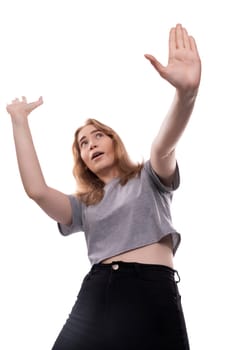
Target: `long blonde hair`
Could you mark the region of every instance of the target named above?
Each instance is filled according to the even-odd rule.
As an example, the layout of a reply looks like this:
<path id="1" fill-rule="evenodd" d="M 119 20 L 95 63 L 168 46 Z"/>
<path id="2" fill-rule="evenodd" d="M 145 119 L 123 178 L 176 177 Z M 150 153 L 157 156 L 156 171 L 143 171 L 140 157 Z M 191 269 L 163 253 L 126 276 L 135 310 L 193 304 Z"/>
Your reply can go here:
<path id="1" fill-rule="evenodd" d="M 79 132 L 87 125 L 92 125 L 101 131 L 112 139 L 114 147 L 116 164 L 119 170 L 120 175 L 119 177 L 121 185 L 125 185 L 129 179 L 134 177 L 139 174 L 143 166 L 143 163 L 133 163 L 130 158 L 121 139 L 115 131 L 106 125 L 100 122 L 95 119 L 87 119 L 84 125 L 78 128 L 75 132 L 74 137 L 74 141 L 72 147 L 74 161 L 73 174 L 76 180 L 77 187 L 77 191 L 76 193 L 77 197 L 87 205 L 91 205 L 96 204 L 102 200 L 104 193 L 104 189 L 105 183 L 96 176 L 85 164 L 81 157 L 78 139 Z"/>

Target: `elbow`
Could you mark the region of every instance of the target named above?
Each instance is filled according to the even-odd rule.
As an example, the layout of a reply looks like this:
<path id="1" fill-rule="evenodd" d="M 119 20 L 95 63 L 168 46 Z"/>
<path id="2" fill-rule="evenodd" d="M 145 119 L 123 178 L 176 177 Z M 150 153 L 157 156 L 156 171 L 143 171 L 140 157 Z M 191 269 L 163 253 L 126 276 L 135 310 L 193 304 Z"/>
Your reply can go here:
<path id="1" fill-rule="evenodd" d="M 159 139 L 155 139 L 151 147 L 151 157 L 155 157 L 161 159 L 167 158 L 168 157 L 172 155 L 175 151 L 175 144 L 170 142 L 170 139 L 169 142 L 165 142 L 164 140 Z"/>
<path id="2" fill-rule="evenodd" d="M 165 159 L 170 157 L 174 155 L 175 153 L 175 147 L 167 147 L 159 145 L 156 145 L 154 144 L 151 150 L 151 157 L 154 157 L 158 159 Z"/>
<path id="3" fill-rule="evenodd" d="M 39 188 L 35 189 L 29 188 L 25 188 L 25 191 L 28 197 L 36 202 L 40 201 L 44 196 L 46 191 L 47 191 L 47 187 L 43 188 Z"/>

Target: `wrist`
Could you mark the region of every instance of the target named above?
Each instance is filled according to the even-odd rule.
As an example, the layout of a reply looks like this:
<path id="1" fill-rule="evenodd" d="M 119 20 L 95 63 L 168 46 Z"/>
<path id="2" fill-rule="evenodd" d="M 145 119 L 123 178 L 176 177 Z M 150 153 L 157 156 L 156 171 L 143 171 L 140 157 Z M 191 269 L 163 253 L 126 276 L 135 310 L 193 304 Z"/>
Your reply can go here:
<path id="1" fill-rule="evenodd" d="M 177 89 L 176 92 L 176 96 L 180 102 L 187 104 L 191 104 L 195 102 L 198 92 L 198 88 L 194 89 L 189 89 L 181 90 Z"/>
<path id="2" fill-rule="evenodd" d="M 22 127 L 27 126 L 28 124 L 28 120 L 26 116 L 19 114 L 14 114 L 16 115 L 11 115 L 11 119 L 12 123 L 13 126 Z"/>

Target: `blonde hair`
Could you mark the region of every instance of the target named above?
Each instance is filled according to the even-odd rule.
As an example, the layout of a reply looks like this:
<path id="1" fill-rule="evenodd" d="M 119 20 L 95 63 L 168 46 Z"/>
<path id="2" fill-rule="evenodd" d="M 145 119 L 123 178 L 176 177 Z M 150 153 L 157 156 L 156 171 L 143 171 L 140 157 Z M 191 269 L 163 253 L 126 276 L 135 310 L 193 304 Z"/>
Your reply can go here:
<path id="1" fill-rule="evenodd" d="M 103 198 L 104 190 L 105 183 L 96 176 L 85 164 L 81 157 L 78 139 L 79 132 L 87 125 L 92 125 L 101 131 L 112 139 L 114 148 L 116 164 L 119 170 L 120 176 L 119 175 L 121 185 L 125 185 L 128 180 L 136 176 L 140 173 L 144 163 L 133 163 L 130 158 L 121 139 L 115 131 L 106 125 L 100 122 L 95 119 L 87 119 L 84 125 L 78 128 L 75 132 L 74 137 L 74 141 L 72 147 L 74 161 L 73 174 L 76 180 L 77 188 L 76 196 L 87 205 L 91 205 L 96 204 Z"/>

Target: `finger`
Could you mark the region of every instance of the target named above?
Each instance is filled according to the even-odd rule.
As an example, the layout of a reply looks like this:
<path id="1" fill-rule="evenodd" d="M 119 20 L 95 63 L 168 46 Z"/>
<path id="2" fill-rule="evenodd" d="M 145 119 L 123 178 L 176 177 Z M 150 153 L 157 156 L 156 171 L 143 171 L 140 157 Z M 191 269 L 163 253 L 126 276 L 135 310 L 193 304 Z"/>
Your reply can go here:
<path id="1" fill-rule="evenodd" d="M 36 100 L 37 106 L 39 106 L 43 104 L 43 99 L 41 95 L 37 101 Z"/>
<path id="2" fill-rule="evenodd" d="M 31 111 L 38 107 L 42 104 L 43 104 L 43 100 L 41 96 L 37 101 L 32 102 L 28 104 L 28 106 Z"/>
<path id="3" fill-rule="evenodd" d="M 31 111 L 38 107 L 37 101 L 35 102 L 28 103 L 27 108 L 27 109 Z"/>
<path id="4" fill-rule="evenodd" d="M 37 101 L 34 101 L 28 104 L 41 105 L 43 103 L 43 99 L 41 95 Z"/>
<path id="5" fill-rule="evenodd" d="M 169 36 L 169 49 L 170 55 L 173 55 L 174 50 L 175 52 L 176 46 L 176 35 L 175 28 L 171 28 Z"/>
<path id="6" fill-rule="evenodd" d="M 184 27 L 182 30 L 183 34 L 183 44 L 185 48 L 189 49 L 191 48 L 190 45 L 189 36 L 187 31 Z"/>
<path id="7" fill-rule="evenodd" d="M 176 27 L 176 31 L 175 29 L 176 35 L 176 48 L 180 49 L 183 48 L 184 48 L 183 33 L 182 27 L 181 24 L 177 24 Z"/>
<path id="8" fill-rule="evenodd" d="M 150 62 L 159 73 L 161 73 L 161 72 L 164 68 L 164 66 L 153 56 L 149 54 L 145 54 L 144 57 L 150 61 Z"/>
<path id="9" fill-rule="evenodd" d="M 154 59 L 155 59 L 152 55 L 148 54 L 144 54 L 144 57 L 150 61 Z"/>
<path id="10" fill-rule="evenodd" d="M 39 98 L 40 103 L 43 104 L 43 97 L 41 95 Z"/>
<path id="11" fill-rule="evenodd" d="M 27 100 L 25 96 L 22 96 L 22 101 L 26 103 L 27 103 Z"/>
<path id="12" fill-rule="evenodd" d="M 191 36 L 189 38 L 190 47 L 192 51 L 196 53 L 199 58 L 199 55 L 195 39 Z"/>

